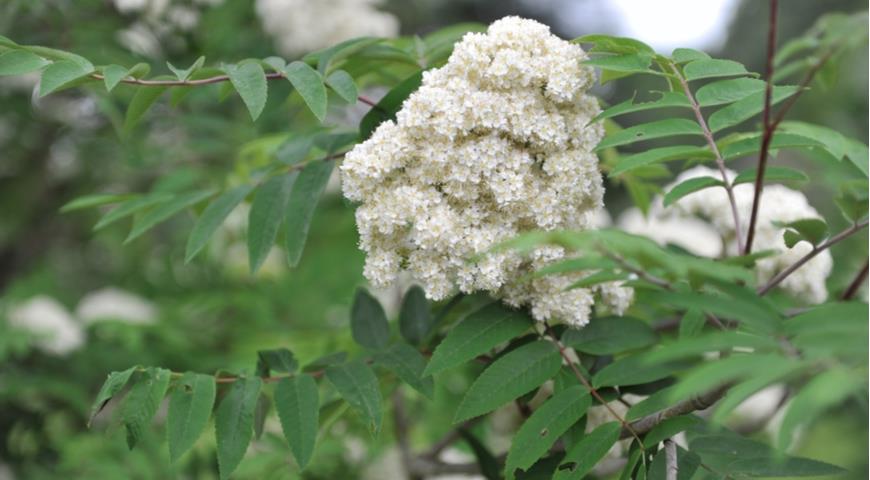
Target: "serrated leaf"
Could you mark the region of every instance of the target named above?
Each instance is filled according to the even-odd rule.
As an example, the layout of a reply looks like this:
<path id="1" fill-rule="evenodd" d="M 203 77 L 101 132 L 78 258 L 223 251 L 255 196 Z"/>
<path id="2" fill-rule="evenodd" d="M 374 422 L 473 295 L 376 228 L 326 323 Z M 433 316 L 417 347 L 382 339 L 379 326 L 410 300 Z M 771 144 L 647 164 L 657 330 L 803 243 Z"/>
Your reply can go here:
<path id="1" fill-rule="evenodd" d="M 238 466 L 244 456 L 252 438 L 255 411 L 262 384 L 262 380 L 258 377 L 238 377 L 231 387 L 229 391 L 220 403 L 215 414 L 215 428 L 217 448 L 218 469 L 222 480 L 227 478 Z"/>
<path id="2" fill-rule="evenodd" d="M 278 348 L 280 349 L 261 350 L 257 352 L 259 362 L 260 362 L 271 371 L 287 373 L 294 373 L 298 367 L 298 362 L 295 358 L 294 354 L 289 350 L 285 348 Z"/>
<path id="3" fill-rule="evenodd" d="M 94 227 L 94 230 L 98 230 L 132 214 L 145 209 L 167 201 L 174 196 L 169 193 L 162 192 L 158 193 L 153 193 L 145 196 L 132 198 L 132 199 L 125 201 L 108 212 L 100 219 Z"/>
<path id="4" fill-rule="evenodd" d="M 135 239 L 153 227 L 179 213 L 183 210 L 204 200 L 210 197 L 214 194 L 214 190 L 205 190 L 176 196 L 169 200 L 163 202 L 137 219 L 134 223 L 132 230 L 124 241 L 125 244 Z"/>
<path id="5" fill-rule="evenodd" d="M 762 80 L 753 78 L 735 78 L 712 82 L 705 85 L 698 89 L 695 94 L 696 100 L 700 106 L 704 107 L 725 104 L 740 100 L 754 93 L 761 92 L 765 89 L 766 82 Z"/>
<path id="6" fill-rule="evenodd" d="M 610 386 L 620 386 L 635 385 L 653 382 L 669 376 L 681 368 L 683 364 L 669 363 L 650 364 L 642 355 L 632 355 L 621 358 L 606 366 L 593 375 L 592 383 L 595 388 Z"/>
<path id="7" fill-rule="evenodd" d="M 143 88 L 138 88 L 125 114 L 124 129 L 127 132 L 131 131 L 138 123 L 148 110 L 166 90 L 166 87 L 158 86 Z"/>
<path id="8" fill-rule="evenodd" d="M 710 115 L 708 119 L 708 125 L 712 132 L 716 132 L 729 127 L 737 125 L 762 112 L 764 105 L 764 92 L 757 92 L 749 95 L 744 98 L 722 108 Z M 797 86 L 775 86 L 772 93 L 771 106 L 776 104 L 797 93 L 801 88 Z"/>
<path id="9" fill-rule="evenodd" d="M 87 68 L 75 62 L 66 60 L 63 60 L 52 63 L 45 68 L 42 73 L 40 83 L 40 97 L 45 96 L 64 87 L 69 85 L 93 72 L 93 67 Z"/>
<path id="10" fill-rule="evenodd" d="M 459 405 L 453 423 L 458 423 L 487 413 L 533 390 L 558 373 L 561 363 L 561 358 L 555 346 L 548 341 L 534 341 L 512 350 L 499 358 L 485 369 L 467 391 Z"/>
<path id="11" fill-rule="evenodd" d="M 109 374 L 96 397 L 91 409 L 87 425 L 89 427 L 96 416 L 110 399 L 124 388 L 131 377 L 138 367 L 134 366 L 122 371 L 116 371 Z"/>
<path id="12" fill-rule="evenodd" d="M 672 187 L 664 196 L 664 207 L 669 206 L 681 198 L 692 193 L 708 188 L 716 186 L 725 186 L 721 180 L 707 176 L 701 177 L 694 177 L 686 180 Z"/>
<path id="13" fill-rule="evenodd" d="M 342 98 L 342 99 L 351 104 L 355 104 L 358 96 L 358 90 L 353 78 L 350 74 L 343 70 L 336 70 L 329 75 L 326 79 L 326 84 Z"/>
<path id="14" fill-rule="evenodd" d="M 201 250 L 227 217 L 238 204 L 249 194 L 253 187 L 247 185 L 243 185 L 225 192 L 207 206 L 194 225 L 186 245 L 185 262 L 192 260 Z"/>
<path id="15" fill-rule="evenodd" d="M 673 118 L 648 123 L 635 126 L 619 131 L 607 136 L 598 145 L 595 150 L 600 151 L 607 148 L 630 144 L 640 141 L 682 135 L 703 135 L 699 125 L 691 120 L 678 118 Z"/>
<path id="16" fill-rule="evenodd" d="M 351 331 L 353 339 L 360 345 L 367 348 L 376 350 L 385 347 L 389 341 L 390 333 L 385 312 L 379 301 L 362 288 L 358 288 L 356 292 L 351 310 Z"/>
<path id="17" fill-rule="evenodd" d="M 169 370 L 158 368 L 147 368 L 140 379 L 133 384 L 121 408 L 121 417 L 127 433 L 127 445 L 131 450 L 136 445 L 156 413 L 168 388 L 171 374 Z"/>
<path id="18" fill-rule="evenodd" d="M 0 55 L 0 76 L 17 75 L 21 75 L 35 71 L 42 68 L 49 63 L 41 57 L 25 50 L 11 50 Z"/>
<path id="19" fill-rule="evenodd" d="M 809 181 L 809 177 L 801 171 L 785 167 L 770 166 L 765 169 L 764 182 L 784 182 L 789 181 L 804 182 Z M 734 185 L 745 183 L 754 183 L 757 175 L 757 169 L 753 168 L 740 172 L 734 179 L 732 183 Z"/>
<path id="20" fill-rule="evenodd" d="M 255 194 L 248 217 L 248 245 L 249 261 L 251 272 L 255 273 L 265 260 L 274 243 L 288 204 L 292 188 L 298 176 L 298 172 L 292 172 L 271 178 L 258 188 Z"/>
<path id="21" fill-rule="evenodd" d="M 316 207 L 331 175 L 334 165 L 334 161 L 315 161 L 302 169 L 292 189 L 287 206 L 287 214 L 285 220 L 285 249 L 290 267 L 296 267 L 301 259 L 308 235 L 311 221 Z"/>
<path id="22" fill-rule="evenodd" d="M 705 52 L 689 48 L 678 48 L 673 51 L 671 56 L 674 61 L 679 64 L 685 63 L 697 60 L 705 60 L 710 59 L 710 56 Z"/>
<path id="23" fill-rule="evenodd" d="M 674 146 L 657 148 L 643 151 L 643 152 L 622 157 L 608 174 L 611 177 L 645 166 L 674 160 L 703 159 L 711 159 L 715 157 L 710 150 L 705 148 L 695 146 L 684 145 L 680 146 Z"/>
<path id="24" fill-rule="evenodd" d="M 422 355 L 414 348 L 407 344 L 403 343 L 396 343 L 388 348 L 375 354 L 374 359 L 375 363 L 384 367 L 396 374 L 399 378 L 413 388 L 421 393 L 430 400 L 434 398 L 434 382 L 431 376 L 423 377 L 422 374 L 426 366 L 426 362 Z"/>
<path id="25" fill-rule="evenodd" d="M 396 114 L 404 101 L 411 93 L 419 88 L 422 82 L 422 70 L 406 78 L 388 92 L 362 119 L 359 126 L 360 136 L 361 141 L 368 139 L 378 126 L 385 121 L 390 120 L 395 120 Z"/>
<path id="26" fill-rule="evenodd" d="M 321 75 L 307 64 L 300 61 L 294 61 L 288 65 L 284 70 L 284 74 L 293 86 L 300 94 L 306 104 L 318 120 L 322 121 L 325 118 L 327 106 L 327 95 Z"/>
<path id="27" fill-rule="evenodd" d="M 318 389 L 314 379 L 310 375 L 304 374 L 281 380 L 275 388 L 275 404 L 284 435 L 300 468 L 305 469 L 314 451 L 318 429 L 319 403 Z"/>
<path id="28" fill-rule="evenodd" d="M 258 62 L 249 61 L 236 65 L 224 65 L 223 70 L 228 76 L 232 85 L 240 96 L 245 104 L 250 114 L 252 120 L 256 120 L 262 112 L 265 106 L 268 94 L 267 79 L 264 71 L 262 67 Z"/>
<path id="29" fill-rule="evenodd" d="M 179 81 L 184 81 L 188 79 L 191 75 L 195 71 L 202 67 L 205 61 L 205 56 L 200 56 L 191 66 L 186 69 L 181 69 L 177 68 L 167 61 L 167 66 L 176 76 Z"/>
<path id="30" fill-rule="evenodd" d="M 648 324 L 635 318 L 611 316 L 609 317 L 597 317 L 581 329 L 569 329 L 562 335 L 562 343 L 579 351 L 594 355 L 605 355 L 624 352 L 650 345 L 656 342 L 658 337 Z"/>
<path id="31" fill-rule="evenodd" d="M 528 470 L 538 459 L 545 455 L 556 440 L 560 437 L 585 414 L 591 403 L 590 397 L 584 387 L 576 385 L 556 393 L 538 408 L 534 412 L 523 424 L 514 436 L 506 461 L 505 474 L 509 480 L 513 478 L 515 469 Z"/>
<path id="32" fill-rule="evenodd" d="M 635 103 L 633 98 L 604 110 L 591 121 L 593 122 L 626 114 L 660 108 L 674 107 L 681 108 L 691 108 L 691 105 L 684 94 L 676 92 L 658 92 L 661 96 L 657 99 L 652 101 L 646 102 Z"/>
<path id="33" fill-rule="evenodd" d="M 63 205 L 59 211 L 62 213 L 66 213 L 72 211 L 104 205 L 118 203 L 122 202 L 130 198 L 130 195 L 120 194 L 93 194 L 79 197 Z"/>
<path id="34" fill-rule="evenodd" d="M 498 303 L 491 303 L 471 313 L 449 331 L 447 335 L 436 348 L 425 370 L 423 375 L 431 375 L 459 365 L 489 351 L 496 346 L 517 336 L 529 329 L 532 325 L 532 321 L 526 313 L 508 308 Z"/>
<path id="35" fill-rule="evenodd" d="M 683 71 L 686 80 L 690 81 L 707 78 L 749 75 L 749 73 L 742 64 L 731 60 L 719 59 L 698 59 L 690 62 L 684 66 Z"/>
<path id="36" fill-rule="evenodd" d="M 757 155 L 760 150 L 762 141 L 761 134 L 756 135 L 729 143 L 721 148 L 721 152 L 723 159 L 728 160 L 749 155 Z M 819 142 L 813 139 L 800 135 L 785 133 L 775 133 L 770 142 L 769 149 L 774 150 L 788 148 L 822 146 Z"/>
<path id="37" fill-rule="evenodd" d="M 328 367 L 325 373 L 326 377 L 339 393 L 347 402 L 363 419 L 370 429 L 373 436 L 377 436 L 380 430 L 382 422 L 382 400 L 377 378 L 370 368 L 364 363 L 359 360 Z"/>
<path id="38" fill-rule="evenodd" d="M 556 471 L 552 480 L 581 479 L 601 460 L 618 440 L 621 428 L 618 422 L 610 422 L 601 425 L 577 442 L 566 454 Z"/>
<path id="39" fill-rule="evenodd" d="M 214 377 L 187 371 L 181 378 L 170 397 L 167 421 L 167 434 L 170 456 L 170 460 L 174 462 L 193 446 L 207 425 L 213 408 L 216 396 L 216 383 Z"/>
<path id="40" fill-rule="evenodd" d="M 403 338 L 413 345 L 418 345 L 427 337 L 433 326 L 433 321 L 423 289 L 419 285 L 414 285 L 404 294 L 399 316 L 399 329 Z"/>

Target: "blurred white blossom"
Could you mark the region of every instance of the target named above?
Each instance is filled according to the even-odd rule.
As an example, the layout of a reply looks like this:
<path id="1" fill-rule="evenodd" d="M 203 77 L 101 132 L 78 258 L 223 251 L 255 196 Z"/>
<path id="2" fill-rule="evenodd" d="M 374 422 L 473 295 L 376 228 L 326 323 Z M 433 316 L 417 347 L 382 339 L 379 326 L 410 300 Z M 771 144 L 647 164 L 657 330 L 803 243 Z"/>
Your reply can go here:
<path id="1" fill-rule="evenodd" d="M 663 245 L 674 244 L 696 255 L 715 258 L 722 254 L 722 240 L 717 231 L 704 221 L 693 217 L 667 217 L 657 216 L 653 214 L 646 216 L 637 208 L 630 208 L 620 215 L 617 222 L 619 228 L 629 233 L 645 236 Z"/>
<path id="2" fill-rule="evenodd" d="M 114 0 L 115 7 L 120 13 L 132 16 L 134 20 L 129 26 L 117 33 L 117 39 L 124 47 L 138 54 L 154 58 L 163 56 L 163 44 L 169 39 L 196 28 L 199 22 L 202 10 L 208 8 L 220 5 L 224 0 Z"/>
<path id="3" fill-rule="evenodd" d="M 256 0 L 256 8 L 265 32 L 274 38 L 278 50 L 282 55 L 293 56 L 328 47 L 352 38 L 365 36 L 390 37 L 397 35 L 399 30 L 399 23 L 395 16 L 377 9 L 382 0 Z"/>
<path id="4" fill-rule="evenodd" d="M 577 327 L 587 323 L 596 293 L 607 307 L 621 314 L 631 301 L 632 291 L 611 282 L 591 288 L 567 289 L 579 276 L 550 276 L 519 282 L 521 276 L 566 257 L 566 251 L 557 247 L 537 248 L 528 259 L 513 252 L 486 253 L 496 244 L 529 230 L 592 229 L 602 208 L 604 188 L 594 148 L 604 133 L 601 123 L 587 124 L 600 111 L 596 99 L 586 93 L 595 81 L 593 70 L 580 64 L 587 56 L 580 47 L 551 35 L 545 24 L 510 16 L 492 24 L 486 33 L 469 33 L 457 44 L 445 67 L 425 72 L 421 88 L 406 100 L 395 121 L 382 123 L 370 138 L 347 154 L 341 168 L 344 196 L 361 204 L 355 213 L 361 248 L 367 252 L 364 274 L 376 287 L 390 285 L 401 271 L 410 271 L 430 299 L 441 300 L 457 288 L 463 292 L 486 291 L 517 307 L 528 306 L 537 320 L 559 319 Z"/>
<path id="5" fill-rule="evenodd" d="M 114 320 L 132 324 L 149 324 L 154 323 L 156 316 L 156 309 L 153 303 L 135 294 L 116 288 L 108 287 L 89 293 L 83 297 L 76 308 L 76 315 L 85 325 L 105 320 Z"/>
<path id="6" fill-rule="evenodd" d="M 12 326 L 30 332 L 35 336 L 34 345 L 39 349 L 47 353 L 60 356 L 66 355 L 82 347 L 85 342 L 85 334 L 82 328 L 64 306 L 52 297 L 41 295 L 33 297 L 21 304 L 14 306 L 9 313 L 9 321 Z"/>

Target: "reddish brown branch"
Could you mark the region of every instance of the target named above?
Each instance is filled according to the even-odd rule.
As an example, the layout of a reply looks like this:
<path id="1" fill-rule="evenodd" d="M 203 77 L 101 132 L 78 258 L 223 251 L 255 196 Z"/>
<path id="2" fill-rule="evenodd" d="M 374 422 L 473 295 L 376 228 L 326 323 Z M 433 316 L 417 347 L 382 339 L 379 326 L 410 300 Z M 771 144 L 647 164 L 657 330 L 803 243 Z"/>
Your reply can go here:
<path id="1" fill-rule="evenodd" d="M 870 267 L 870 260 L 864 262 L 864 264 L 860 271 L 856 275 L 845 291 L 843 293 L 841 296 L 841 300 L 850 300 L 857 292 L 860 287 L 868 277 L 868 267 Z"/>

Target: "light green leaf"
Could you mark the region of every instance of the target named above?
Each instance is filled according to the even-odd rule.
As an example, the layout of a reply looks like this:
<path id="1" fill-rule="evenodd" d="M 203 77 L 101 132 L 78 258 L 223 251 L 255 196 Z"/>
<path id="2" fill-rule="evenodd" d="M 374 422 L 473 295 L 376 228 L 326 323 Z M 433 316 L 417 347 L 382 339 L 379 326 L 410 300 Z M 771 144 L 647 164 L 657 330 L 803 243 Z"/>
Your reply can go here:
<path id="1" fill-rule="evenodd" d="M 519 347 L 507 353 L 488 366 L 467 391 L 459 405 L 453 423 L 458 423 L 487 413 L 533 390 L 558 373 L 561 363 L 561 358 L 555 346 L 548 341 L 535 341 Z"/>
<path id="2" fill-rule="evenodd" d="M 285 223 L 286 224 L 285 247 L 289 265 L 293 267 L 297 266 L 301 258 L 307 239 L 311 221 L 315 209 L 331 175 L 334 165 L 334 161 L 316 161 L 303 168 L 294 185 L 288 201 Z"/>
<path id="3" fill-rule="evenodd" d="M 149 425 L 157 411 L 169 385 L 171 371 L 160 368 L 147 368 L 139 379 L 133 385 L 124 401 L 121 411 L 122 421 L 126 429 L 128 447 L 132 450 L 142 436 L 144 431 Z"/>
<path id="4" fill-rule="evenodd" d="M 724 159 L 728 160 L 749 155 L 757 155 L 760 150 L 762 138 L 760 133 L 755 135 L 729 143 L 721 148 L 721 153 Z M 772 150 L 788 148 L 821 146 L 822 144 L 816 140 L 800 135 L 785 133 L 775 133 L 771 139 L 769 147 Z"/>
<path id="5" fill-rule="evenodd" d="M 238 377 L 218 407 L 215 416 L 215 427 L 217 450 L 218 469 L 222 480 L 227 479 L 237 467 L 243 458 L 252 438 L 253 432 L 254 414 L 257 404 L 262 384 L 262 380 L 258 377 Z"/>
<path id="6" fill-rule="evenodd" d="M 127 68 L 117 65 L 108 65 L 101 70 L 104 78 L 104 84 L 108 92 L 111 92 L 121 81 L 121 80 L 127 76 L 129 71 Z"/>
<path id="7" fill-rule="evenodd" d="M 40 82 L 40 97 L 44 96 L 63 88 L 88 75 L 93 72 L 93 67 L 86 68 L 79 64 L 68 60 L 62 60 L 51 64 L 43 70 Z"/>
<path id="8" fill-rule="evenodd" d="M 547 453 L 556 440 L 581 419 L 591 404 L 591 400 L 586 389 L 578 384 L 556 393 L 538 408 L 534 412 L 523 424 L 514 436 L 506 461 L 505 474 L 508 479 L 513 479 L 515 469 L 527 470 L 539 459 Z"/>
<path id="9" fill-rule="evenodd" d="M 690 62 L 684 66 L 683 71 L 685 78 L 689 81 L 707 78 L 719 77 L 748 75 L 750 74 L 742 64 L 731 60 L 717 59 L 698 59 Z"/>
<path id="10" fill-rule="evenodd" d="M 193 446 L 207 425 L 213 408 L 216 396 L 216 383 L 214 377 L 187 371 L 179 380 L 170 398 L 167 421 L 167 434 L 170 456 L 170 460 L 174 462 Z"/>
<path id="11" fill-rule="evenodd" d="M 536 271 L 532 276 L 537 278 L 542 276 L 588 270 L 593 269 L 611 269 L 617 266 L 616 262 L 606 257 L 593 255 L 576 258 L 571 258 L 550 264 Z"/>
<path id="12" fill-rule="evenodd" d="M 405 294 L 402 303 L 399 318 L 399 329 L 402 336 L 410 343 L 414 345 L 420 344 L 427 337 L 433 326 L 433 321 L 423 289 L 417 285 L 413 285 Z"/>
<path id="13" fill-rule="evenodd" d="M 49 63 L 45 59 L 26 50 L 11 50 L 0 55 L 0 76 L 15 75 L 20 75 L 32 72 L 40 69 Z"/>
<path id="14" fill-rule="evenodd" d="M 778 364 L 789 361 L 776 354 L 753 354 L 733 353 L 731 356 L 720 358 L 714 362 L 706 362 L 684 374 L 680 380 L 671 391 L 671 400 L 675 402 L 687 399 L 694 395 L 699 395 L 725 384 L 742 381 L 751 378 L 759 365 L 770 366 L 775 369 Z"/>
<path id="15" fill-rule="evenodd" d="M 76 198 L 62 206 L 59 211 L 62 213 L 66 213 L 72 211 L 104 205 L 118 203 L 122 202 L 130 198 L 130 195 L 120 194 L 93 194 Z"/>
<path id="16" fill-rule="evenodd" d="M 700 126 L 696 123 L 687 119 L 675 118 L 651 122 L 631 127 L 614 133 L 605 137 L 603 141 L 599 143 L 595 150 L 600 151 L 607 148 L 630 144 L 640 141 L 682 135 L 703 135 Z"/>
<path id="17" fill-rule="evenodd" d="M 648 54 L 626 54 L 624 55 L 611 55 L 598 57 L 584 61 L 583 64 L 611 71 L 636 73 L 645 72 L 658 73 L 648 69 L 652 60 L 652 56 Z"/>
<path id="18" fill-rule="evenodd" d="M 385 312 L 379 301 L 362 288 L 358 288 L 356 292 L 351 311 L 351 331 L 353 339 L 360 345 L 375 350 L 384 348 L 389 341 L 390 333 Z"/>
<path id="19" fill-rule="evenodd" d="M 671 57 L 676 63 L 681 64 L 697 60 L 705 60 L 710 59 L 710 56 L 705 52 L 689 48 L 678 48 L 673 51 Z"/>
<path id="20" fill-rule="evenodd" d="M 809 181 L 809 177 L 801 171 L 785 167 L 770 166 L 765 169 L 764 182 L 784 182 L 789 181 L 804 182 Z M 757 176 L 757 168 L 752 168 L 740 172 L 734 179 L 732 183 L 735 185 L 745 183 L 754 183 Z"/>
<path id="21" fill-rule="evenodd" d="M 756 393 L 774 383 L 782 381 L 787 377 L 804 368 L 804 362 L 783 360 L 776 362 L 756 371 L 752 377 L 729 388 L 725 397 L 716 404 L 716 410 L 710 421 L 717 423 L 721 423 L 727 420 L 730 413 L 742 403 Z"/>
<path id="22" fill-rule="evenodd" d="M 294 61 L 285 68 L 284 73 L 293 86 L 299 93 L 314 115 L 321 121 L 325 118 L 327 106 L 327 96 L 322 77 L 318 72 L 305 63 L 298 61 Z"/>
<path id="23" fill-rule="evenodd" d="M 380 430 L 382 422 L 382 400 L 377 378 L 368 365 L 358 360 L 343 364 L 331 366 L 326 369 L 325 375 L 338 392 L 363 419 L 368 425 L 373 436 L 377 436 Z"/>
<path id="24" fill-rule="evenodd" d="M 779 343 L 774 339 L 764 336 L 734 331 L 715 331 L 703 335 L 680 339 L 674 342 L 663 342 L 658 349 L 649 353 L 644 356 L 644 363 L 649 364 L 661 363 L 701 355 L 708 352 L 723 351 L 730 351 L 734 349 L 752 350 L 754 351 L 771 350 L 775 351 L 779 349 Z"/>
<path id="25" fill-rule="evenodd" d="M 752 296 L 755 301 L 751 301 L 747 298 L 739 298 L 711 293 L 683 292 L 662 292 L 656 294 L 654 301 L 661 304 L 686 309 L 696 309 L 713 314 L 721 318 L 733 319 L 742 323 L 755 331 L 770 332 L 775 328 L 779 320 L 775 313 L 761 303 L 761 298 Z"/>
<path id="26" fill-rule="evenodd" d="M 306 467 L 314 451 L 318 429 L 319 405 L 318 389 L 314 379 L 309 375 L 304 374 L 281 380 L 275 388 L 275 404 L 284 434 L 298 465 L 302 470 Z"/>
<path id="27" fill-rule="evenodd" d="M 102 386 L 92 406 L 88 421 L 88 428 L 96 416 L 110 399 L 124 388 L 131 377 L 138 367 L 134 366 L 122 371 L 111 372 Z"/>
<path id="28" fill-rule="evenodd" d="M 132 214 L 152 206 L 168 201 L 173 198 L 172 194 L 164 192 L 152 193 L 145 196 L 133 198 L 122 203 L 111 210 L 98 221 L 93 230 L 98 230 Z"/>
<path id="29" fill-rule="evenodd" d="M 618 440 L 621 428 L 618 422 L 610 422 L 601 425 L 580 440 L 567 452 L 555 474 L 552 480 L 582 479 L 601 460 Z"/>
<path id="30" fill-rule="evenodd" d="M 158 86 L 143 88 L 138 88 L 126 112 L 124 124 L 124 131 L 128 132 L 132 130 L 148 110 L 166 90 L 166 87 Z"/>
<path id="31" fill-rule="evenodd" d="M 761 92 L 765 89 L 766 83 L 762 80 L 744 77 L 717 81 L 704 85 L 696 91 L 695 96 L 698 103 L 702 107 L 719 105 L 729 103 L 740 100 L 754 93 Z"/>
<path id="32" fill-rule="evenodd" d="M 713 113 L 708 119 L 708 124 L 711 131 L 716 132 L 728 127 L 737 125 L 761 112 L 764 107 L 764 92 L 757 92 L 746 96 L 746 97 L 720 109 Z M 798 92 L 801 87 L 793 86 L 777 86 L 773 88 L 771 101 L 771 105 L 775 105 Z"/>
<path id="33" fill-rule="evenodd" d="M 633 98 L 621 103 L 606 109 L 593 119 L 592 122 L 598 121 L 606 118 L 610 118 L 629 113 L 667 107 L 691 108 L 691 105 L 684 94 L 676 92 L 660 92 L 660 98 L 647 102 L 635 103 Z"/>
<path id="34" fill-rule="evenodd" d="M 201 250 L 231 212 L 250 192 L 254 188 L 247 185 L 243 185 L 225 192 L 207 206 L 194 225 L 193 229 L 187 242 L 185 257 L 185 262 L 192 260 Z"/>
<path id="35" fill-rule="evenodd" d="M 264 70 L 258 62 L 248 61 L 237 65 L 225 65 L 222 70 L 228 75 L 233 86 L 240 96 L 245 104 L 250 114 L 252 120 L 256 120 L 259 116 L 264 108 L 267 100 L 267 80 Z"/>
<path id="36" fill-rule="evenodd" d="M 798 241 L 805 240 L 814 245 L 817 245 L 827 238 L 829 230 L 825 221 L 818 218 L 807 218 L 779 225 L 787 229 L 784 233 L 795 232 L 796 234 L 790 241 L 787 236 L 785 241 L 788 248 L 792 248 Z"/>
<path id="37" fill-rule="evenodd" d="M 132 229 L 128 236 L 124 241 L 125 244 L 137 238 L 151 228 L 160 223 L 167 220 L 181 211 L 210 197 L 214 194 L 214 190 L 205 190 L 176 196 L 149 211 L 135 221 Z"/>
<path id="38" fill-rule="evenodd" d="M 643 152 L 627 156 L 621 157 L 613 169 L 609 172 L 609 176 L 612 177 L 635 169 L 641 167 L 667 161 L 689 159 L 713 159 L 714 156 L 710 150 L 705 148 L 687 145 L 675 146 L 657 148 L 643 151 Z"/>
<path id="39" fill-rule="evenodd" d="M 624 352 L 650 345 L 656 342 L 658 337 L 648 324 L 635 318 L 612 316 L 608 317 L 596 317 L 587 325 L 581 329 L 569 329 L 562 335 L 562 343 L 579 351 L 594 355 L 605 355 Z"/>
<path id="40" fill-rule="evenodd" d="M 396 374 L 400 379 L 422 394 L 430 400 L 434 398 L 434 382 L 431 376 L 423 377 L 422 375 L 426 362 L 422 355 L 413 347 L 405 343 L 396 343 L 388 348 L 375 354 L 374 359 L 375 363 L 382 366 Z"/>
<path id="41" fill-rule="evenodd" d="M 37 55 L 54 61 L 58 63 L 62 61 L 67 62 L 71 62 L 90 72 L 94 70 L 94 65 L 87 59 L 79 55 L 67 51 L 41 46 L 31 46 L 24 46 L 23 48 Z"/>
<path id="42" fill-rule="evenodd" d="M 336 70 L 329 75 L 326 80 L 326 84 L 343 99 L 350 104 L 356 103 L 358 95 L 358 90 L 353 78 L 345 70 Z"/>
<path id="43" fill-rule="evenodd" d="M 699 310 L 689 309 L 683 316 L 679 325 L 679 337 L 681 340 L 698 336 L 701 332 L 706 324 L 706 318 Z"/>
<path id="44" fill-rule="evenodd" d="M 517 310 L 513 310 L 496 302 L 485 306 L 471 313 L 449 331 L 447 335 L 436 348 L 425 370 L 423 375 L 431 375 L 461 364 L 489 351 L 496 346 L 513 338 L 528 330 L 532 325 L 532 321 L 527 314 Z"/>
<path id="45" fill-rule="evenodd" d="M 292 188 L 298 176 L 298 172 L 292 172 L 271 178 L 260 187 L 255 194 L 249 214 L 248 223 L 248 249 L 251 272 L 255 273 L 265 260 L 273 245 L 282 220 L 285 215 Z"/>
<path id="46" fill-rule="evenodd" d="M 189 68 L 185 69 L 179 69 L 175 67 L 169 62 L 167 60 L 167 66 L 176 76 L 179 81 L 184 81 L 188 79 L 190 75 L 203 66 L 205 60 L 205 56 L 200 56 Z"/>
<path id="47" fill-rule="evenodd" d="M 681 198 L 692 193 L 708 188 L 716 186 L 725 186 L 721 180 L 707 176 L 695 177 L 686 180 L 672 187 L 664 196 L 664 206 L 666 207 L 672 204 Z"/>
<path id="48" fill-rule="evenodd" d="M 604 52 L 620 54 L 641 53 L 651 55 L 655 54 L 654 49 L 648 45 L 636 39 L 600 34 L 589 34 L 571 40 L 572 43 L 589 43 L 593 44 L 593 48 L 588 51 L 597 52 Z"/>

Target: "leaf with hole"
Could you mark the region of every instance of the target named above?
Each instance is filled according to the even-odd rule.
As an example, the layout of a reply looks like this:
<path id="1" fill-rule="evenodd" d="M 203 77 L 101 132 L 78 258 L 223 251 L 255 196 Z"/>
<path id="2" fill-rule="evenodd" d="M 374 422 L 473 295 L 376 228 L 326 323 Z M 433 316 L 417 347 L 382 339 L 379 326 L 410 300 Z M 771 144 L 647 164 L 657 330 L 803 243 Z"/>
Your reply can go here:
<path id="1" fill-rule="evenodd" d="M 566 454 L 553 477 L 553 480 L 579 480 L 592 470 L 595 465 L 606 455 L 618 440 L 621 428 L 620 424 L 616 422 L 610 422 L 601 425 L 577 442 Z"/>
<path id="2" fill-rule="evenodd" d="M 169 386 L 171 372 L 167 369 L 148 367 L 139 378 L 135 380 L 121 408 L 121 418 L 126 430 L 127 445 L 132 450 L 140 439 L 157 411 Z"/>
<path id="3" fill-rule="evenodd" d="M 179 380 L 170 396 L 166 428 L 171 462 L 176 461 L 188 450 L 193 446 L 207 425 L 212 412 L 216 396 L 216 383 L 214 377 L 187 371 Z"/>

